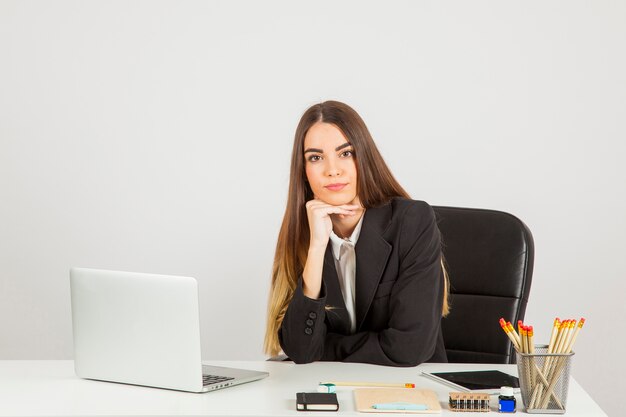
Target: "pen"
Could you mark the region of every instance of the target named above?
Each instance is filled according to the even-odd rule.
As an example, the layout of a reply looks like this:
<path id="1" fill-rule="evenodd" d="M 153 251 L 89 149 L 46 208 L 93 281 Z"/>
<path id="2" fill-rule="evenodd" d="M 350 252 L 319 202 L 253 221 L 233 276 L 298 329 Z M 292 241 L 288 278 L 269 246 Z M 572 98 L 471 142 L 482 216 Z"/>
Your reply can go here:
<path id="1" fill-rule="evenodd" d="M 393 383 L 375 382 L 353 381 L 329 381 L 325 382 L 320 382 L 320 385 L 325 385 L 332 384 L 336 386 L 361 386 L 384 387 L 390 387 L 411 388 L 415 388 L 415 384 L 411 383 Z"/>
<path id="2" fill-rule="evenodd" d="M 382 410 L 419 410 L 421 411 L 428 410 L 428 406 L 424 404 L 417 404 L 406 402 L 393 402 L 389 403 L 383 403 L 373 404 L 371 408 Z"/>

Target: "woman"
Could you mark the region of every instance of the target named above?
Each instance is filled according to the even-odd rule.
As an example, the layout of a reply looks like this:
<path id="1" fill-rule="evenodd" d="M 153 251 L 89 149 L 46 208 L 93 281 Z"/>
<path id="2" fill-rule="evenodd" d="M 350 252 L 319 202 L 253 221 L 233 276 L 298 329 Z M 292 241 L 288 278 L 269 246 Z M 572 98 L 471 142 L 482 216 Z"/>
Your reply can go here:
<path id="1" fill-rule="evenodd" d="M 295 363 L 307 363 L 318 360 L 356 362 L 395 366 L 414 366 L 423 362 L 447 362 L 441 331 L 441 316 L 447 313 L 447 286 L 441 261 L 440 236 L 431 207 L 424 202 L 410 200 L 408 194 L 397 182 L 384 162 L 363 120 L 351 107 L 337 101 L 329 101 L 312 106 L 304 113 L 296 130 L 292 156 L 288 201 L 276 248 L 269 305 L 265 349 L 268 354 L 275 355 L 282 349 Z"/>

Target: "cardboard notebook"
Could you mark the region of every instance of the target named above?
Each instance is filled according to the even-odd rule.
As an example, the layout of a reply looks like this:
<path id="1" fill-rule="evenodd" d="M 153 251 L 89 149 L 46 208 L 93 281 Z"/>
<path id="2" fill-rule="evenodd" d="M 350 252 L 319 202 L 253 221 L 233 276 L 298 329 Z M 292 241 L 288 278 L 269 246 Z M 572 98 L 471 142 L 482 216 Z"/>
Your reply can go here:
<path id="1" fill-rule="evenodd" d="M 356 410 L 360 412 L 389 413 L 408 413 L 431 414 L 441 413 L 441 407 L 437 395 L 434 391 L 425 389 L 389 388 L 359 388 L 354 390 L 355 406 Z M 373 404 L 388 403 L 394 403 L 397 402 L 407 402 L 415 404 L 423 404 L 427 406 L 428 410 L 382 410 L 373 408 Z"/>

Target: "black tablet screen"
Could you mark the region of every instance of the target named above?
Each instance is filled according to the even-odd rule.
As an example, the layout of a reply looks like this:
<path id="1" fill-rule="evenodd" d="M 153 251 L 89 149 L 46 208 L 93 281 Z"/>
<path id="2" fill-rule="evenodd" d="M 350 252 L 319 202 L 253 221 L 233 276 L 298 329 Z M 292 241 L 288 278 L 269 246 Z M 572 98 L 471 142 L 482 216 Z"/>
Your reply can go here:
<path id="1" fill-rule="evenodd" d="M 475 371 L 453 372 L 443 372 L 433 373 L 431 374 L 471 390 L 498 389 L 503 386 L 509 386 L 515 388 L 519 388 L 519 381 L 517 377 L 495 370 L 488 370 L 486 371 Z"/>

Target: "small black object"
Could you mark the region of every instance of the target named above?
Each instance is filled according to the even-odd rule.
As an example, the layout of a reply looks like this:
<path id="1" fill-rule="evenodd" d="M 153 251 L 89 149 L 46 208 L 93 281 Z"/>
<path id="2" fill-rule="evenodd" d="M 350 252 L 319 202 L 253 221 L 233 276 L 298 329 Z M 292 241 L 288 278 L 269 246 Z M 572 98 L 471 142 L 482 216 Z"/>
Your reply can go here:
<path id="1" fill-rule="evenodd" d="M 336 393 L 302 392 L 296 393 L 296 409 L 299 411 L 338 411 L 339 406 Z"/>

